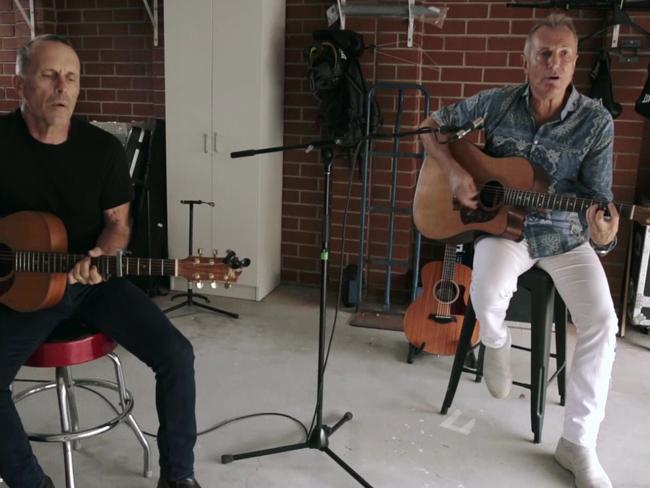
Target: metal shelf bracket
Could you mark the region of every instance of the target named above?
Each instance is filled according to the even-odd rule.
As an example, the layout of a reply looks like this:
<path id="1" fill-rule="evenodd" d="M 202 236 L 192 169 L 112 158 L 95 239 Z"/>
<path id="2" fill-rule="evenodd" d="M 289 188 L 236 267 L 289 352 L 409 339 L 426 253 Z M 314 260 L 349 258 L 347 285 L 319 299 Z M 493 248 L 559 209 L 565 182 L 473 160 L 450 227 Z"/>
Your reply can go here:
<path id="1" fill-rule="evenodd" d="M 153 27 L 153 45 L 158 47 L 158 21 L 159 17 L 158 12 L 158 0 L 152 0 L 152 4 L 153 8 L 149 6 L 148 0 L 142 0 L 144 6 L 146 10 Z"/>
<path id="2" fill-rule="evenodd" d="M 35 38 L 35 31 L 34 8 L 34 0 L 29 0 L 29 16 L 26 12 L 19 0 L 13 0 L 14 4 L 19 11 L 30 30 L 30 38 L 33 39 Z"/>

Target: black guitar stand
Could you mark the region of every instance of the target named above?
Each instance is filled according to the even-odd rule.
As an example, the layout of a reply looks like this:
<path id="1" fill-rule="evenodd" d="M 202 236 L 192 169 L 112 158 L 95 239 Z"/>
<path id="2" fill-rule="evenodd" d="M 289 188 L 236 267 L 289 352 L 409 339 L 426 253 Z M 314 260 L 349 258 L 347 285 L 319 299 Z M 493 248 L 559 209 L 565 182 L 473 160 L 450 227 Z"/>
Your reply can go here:
<path id="1" fill-rule="evenodd" d="M 224 310 L 218 308 L 193 301 L 197 298 L 204 300 L 209 304 L 209 299 L 204 295 L 194 293 L 190 282 L 188 285 L 187 292 L 176 294 L 171 297 L 171 301 L 177 298 L 186 297 L 184 302 L 174 305 L 164 310 L 163 313 L 168 313 L 186 306 L 190 307 L 194 306 L 234 318 L 239 318 L 239 314 Z M 189 245 L 188 255 L 192 255 L 193 251 L 193 208 L 196 203 L 196 205 L 205 204 L 214 207 L 214 202 L 205 202 L 201 200 L 181 200 L 179 203 L 189 205 L 189 235 L 188 239 Z"/>

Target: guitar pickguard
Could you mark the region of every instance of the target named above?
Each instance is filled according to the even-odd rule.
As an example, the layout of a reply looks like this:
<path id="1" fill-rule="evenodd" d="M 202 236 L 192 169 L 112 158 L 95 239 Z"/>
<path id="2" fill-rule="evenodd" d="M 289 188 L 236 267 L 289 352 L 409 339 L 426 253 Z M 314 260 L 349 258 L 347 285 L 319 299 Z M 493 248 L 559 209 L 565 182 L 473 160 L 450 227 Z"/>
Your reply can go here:
<path id="1" fill-rule="evenodd" d="M 463 224 L 468 225 L 466 224 L 486 222 L 492 220 L 498 213 L 498 211 L 491 211 L 480 209 L 476 209 L 460 208 L 460 217 Z"/>

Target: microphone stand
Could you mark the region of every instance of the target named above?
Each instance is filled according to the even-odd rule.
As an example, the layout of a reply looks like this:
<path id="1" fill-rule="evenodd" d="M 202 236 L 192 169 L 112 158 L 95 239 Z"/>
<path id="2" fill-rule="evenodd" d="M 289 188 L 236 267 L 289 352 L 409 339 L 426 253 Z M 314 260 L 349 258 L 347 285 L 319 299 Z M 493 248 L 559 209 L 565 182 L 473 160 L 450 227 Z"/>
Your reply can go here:
<path id="1" fill-rule="evenodd" d="M 320 280 L 319 327 L 317 377 L 317 394 L 315 412 L 315 423 L 304 442 L 237 454 L 226 454 L 221 457 L 223 465 L 238 460 L 303 449 L 317 449 L 325 453 L 330 457 L 359 483 L 366 488 L 373 488 L 370 484 L 329 448 L 329 438 L 345 423 L 353 418 L 352 412 L 347 412 L 331 427 L 323 423 L 323 402 L 326 349 L 326 308 L 330 229 L 330 211 L 331 169 L 334 156 L 334 148 L 356 144 L 369 139 L 403 137 L 428 133 L 455 132 L 446 128 L 423 127 L 416 130 L 397 133 L 375 133 L 349 141 L 340 139 L 318 140 L 303 144 L 270 147 L 232 152 L 231 158 L 245 157 L 274 152 L 302 149 L 309 152 L 316 148 L 320 149 L 324 168 L 324 191 L 322 209 L 322 235 L 320 259 Z M 478 119 L 450 136 L 448 142 L 459 139 L 471 131 L 478 129 Z"/>

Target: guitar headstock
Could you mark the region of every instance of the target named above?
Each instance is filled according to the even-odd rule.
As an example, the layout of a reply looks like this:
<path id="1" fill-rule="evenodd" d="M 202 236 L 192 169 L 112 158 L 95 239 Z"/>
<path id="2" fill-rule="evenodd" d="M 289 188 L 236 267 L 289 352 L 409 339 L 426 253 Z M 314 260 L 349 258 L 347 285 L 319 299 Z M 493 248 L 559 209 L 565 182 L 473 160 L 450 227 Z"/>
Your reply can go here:
<path id="1" fill-rule="evenodd" d="M 237 281 L 244 267 L 250 265 L 250 259 L 239 260 L 233 251 L 229 251 L 225 256 L 190 256 L 184 259 L 178 261 L 178 271 L 177 275 L 184 278 L 189 282 L 196 282 L 197 288 L 202 288 L 204 283 L 209 283 L 212 288 L 216 288 L 219 283 L 223 283 L 226 288 L 228 288 Z"/>

